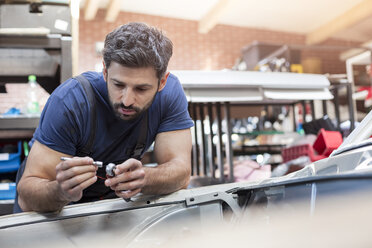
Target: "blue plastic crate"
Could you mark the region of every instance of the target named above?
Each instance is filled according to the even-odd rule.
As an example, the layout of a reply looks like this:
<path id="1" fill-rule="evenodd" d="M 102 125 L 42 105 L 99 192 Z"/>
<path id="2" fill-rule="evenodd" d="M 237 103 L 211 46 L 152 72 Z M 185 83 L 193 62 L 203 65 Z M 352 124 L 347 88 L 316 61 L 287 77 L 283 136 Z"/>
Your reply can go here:
<path id="1" fill-rule="evenodd" d="M 16 183 L 0 183 L 0 200 L 4 200 L 15 199 L 16 191 Z"/>
<path id="2" fill-rule="evenodd" d="M 21 159 L 21 153 L 22 149 L 21 146 L 22 142 L 20 140 L 17 145 L 18 149 L 17 153 L 0 153 L 0 173 L 12 172 L 17 171 L 20 165 Z"/>

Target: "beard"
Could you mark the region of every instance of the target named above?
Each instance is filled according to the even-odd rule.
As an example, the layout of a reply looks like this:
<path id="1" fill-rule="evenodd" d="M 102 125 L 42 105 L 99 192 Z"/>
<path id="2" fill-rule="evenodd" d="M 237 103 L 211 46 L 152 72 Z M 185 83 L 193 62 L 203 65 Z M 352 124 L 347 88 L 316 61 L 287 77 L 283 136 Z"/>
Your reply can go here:
<path id="1" fill-rule="evenodd" d="M 110 102 L 116 116 L 117 117 L 123 120 L 128 121 L 136 120 L 143 113 L 149 109 L 155 99 L 156 95 L 156 93 L 148 104 L 147 104 L 142 108 L 134 106 L 126 106 L 122 103 L 113 103 L 111 100 Z M 124 114 L 119 110 L 123 110 L 121 109 L 128 111 L 133 111 L 136 113 L 129 115 Z"/>
<path id="2" fill-rule="evenodd" d="M 115 115 L 119 118 L 123 120 L 133 120 L 138 118 L 144 111 L 148 109 L 148 107 L 142 108 L 131 106 L 125 106 L 124 104 L 120 103 L 115 103 L 111 104 L 114 110 Z M 120 109 L 123 109 L 127 111 L 133 111 L 136 113 L 129 115 L 127 115 L 120 112 Z"/>

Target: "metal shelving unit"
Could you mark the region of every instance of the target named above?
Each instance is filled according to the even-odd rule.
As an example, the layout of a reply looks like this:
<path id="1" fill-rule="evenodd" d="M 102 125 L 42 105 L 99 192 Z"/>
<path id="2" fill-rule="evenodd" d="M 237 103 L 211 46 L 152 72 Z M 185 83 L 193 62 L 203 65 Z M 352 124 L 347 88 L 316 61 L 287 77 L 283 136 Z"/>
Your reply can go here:
<path id="1" fill-rule="evenodd" d="M 296 123 L 296 113 L 294 113 L 294 105 L 299 104 L 304 105 L 309 103 L 312 110 L 312 118 L 315 119 L 314 115 L 315 111 L 313 101 L 318 100 L 326 101 L 334 100 L 338 109 L 337 101 L 329 88 L 334 92 L 338 92 L 338 87 L 331 87 L 330 83 L 326 77 L 322 75 L 275 72 L 266 73 L 262 72 L 242 71 L 175 71 L 174 74 L 180 78 L 189 102 L 189 111 L 196 124 L 197 122 L 201 125 L 196 125 L 193 131 L 193 140 L 194 140 L 192 160 L 192 175 L 202 177 L 213 178 L 215 183 L 219 183 L 232 182 L 234 178 L 233 171 L 233 160 L 234 152 L 232 148 L 231 136 L 232 132 L 230 121 L 231 112 L 231 108 L 235 106 L 259 106 L 272 105 L 291 106 L 293 113 L 293 122 Z M 224 163 L 228 164 L 229 175 L 227 179 L 223 177 Z M 217 130 L 213 132 L 212 125 L 213 121 L 217 123 Z M 217 136 L 217 144 L 213 144 L 213 136 Z M 204 126 L 204 120 L 209 120 L 209 126 Z M 217 167 L 220 175 L 216 178 L 215 171 Z M 224 132 L 226 135 L 226 143 L 222 139 Z M 323 107 L 323 114 L 327 114 L 327 109 Z M 223 120 L 227 127 L 222 127 Z M 350 113 L 352 113 L 352 105 L 350 105 Z"/>

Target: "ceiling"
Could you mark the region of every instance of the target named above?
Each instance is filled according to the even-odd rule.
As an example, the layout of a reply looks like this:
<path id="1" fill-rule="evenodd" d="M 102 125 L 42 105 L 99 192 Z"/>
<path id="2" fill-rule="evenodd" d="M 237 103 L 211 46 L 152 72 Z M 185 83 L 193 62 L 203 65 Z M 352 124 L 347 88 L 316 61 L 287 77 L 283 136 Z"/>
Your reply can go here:
<path id="1" fill-rule="evenodd" d="M 107 21 L 114 21 L 119 11 L 139 13 L 190 20 L 194 20 L 199 22 L 199 32 L 204 33 L 208 33 L 216 24 L 223 24 L 237 26 L 258 28 L 299 33 L 307 35 L 307 44 L 317 44 L 331 37 L 356 41 L 363 43 L 372 39 L 372 0 L 259 0 L 155 0 L 80 0 L 80 6 L 87 13 L 82 17 L 88 20 L 94 18 L 96 12 L 98 8 L 103 8 L 107 10 Z M 87 16 L 88 12 L 91 16 Z"/>

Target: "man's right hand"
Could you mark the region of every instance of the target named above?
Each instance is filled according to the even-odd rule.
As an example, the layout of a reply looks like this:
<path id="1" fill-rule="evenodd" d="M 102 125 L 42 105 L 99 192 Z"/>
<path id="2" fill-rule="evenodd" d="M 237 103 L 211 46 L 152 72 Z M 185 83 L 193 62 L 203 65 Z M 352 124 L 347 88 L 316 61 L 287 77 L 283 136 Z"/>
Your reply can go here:
<path id="1" fill-rule="evenodd" d="M 97 172 L 97 166 L 93 165 L 93 159 L 89 157 L 75 157 L 70 160 L 60 162 L 56 167 L 56 179 L 59 188 L 61 201 L 68 201 L 68 202 L 81 200 L 83 191 L 85 189 L 97 181 L 96 170 Z"/>
<path id="2" fill-rule="evenodd" d="M 97 169 L 93 163 L 93 159 L 88 157 L 75 157 L 70 160 L 61 162 L 61 157 L 67 157 L 70 155 L 53 150 L 35 140 L 29 154 L 23 175 L 19 181 L 17 186 L 18 196 L 18 201 L 20 208 L 24 211 L 51 212 L 59 211 L 67 204 L 72 201 L 77 201 L 81 199 L 83 190 L 97 181 L 96 173 Z"/>

